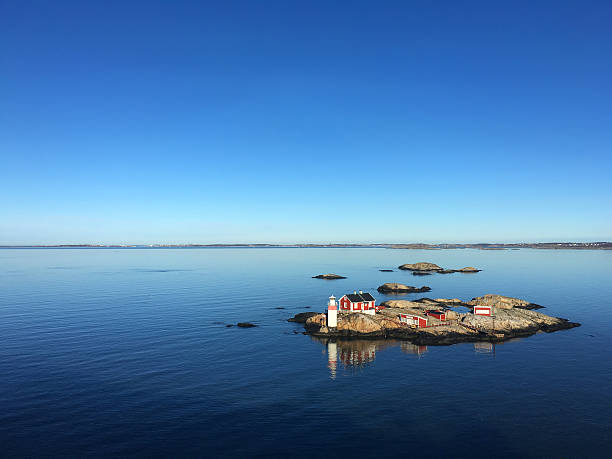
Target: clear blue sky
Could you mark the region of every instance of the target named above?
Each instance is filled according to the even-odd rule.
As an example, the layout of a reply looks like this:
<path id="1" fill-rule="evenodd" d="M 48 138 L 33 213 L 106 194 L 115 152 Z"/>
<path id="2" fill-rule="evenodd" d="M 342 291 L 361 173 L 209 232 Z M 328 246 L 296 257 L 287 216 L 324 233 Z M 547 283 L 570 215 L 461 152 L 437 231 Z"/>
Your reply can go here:
<path id="1" fill-rule="evenodd" d="M 438 242 L 582 240 L 612 240 L 612 1 L 476 1 L 320 2 L 40 1 L 1 1 L 0 7 L 0 244 L 74 243 L 291 242 Z"/>

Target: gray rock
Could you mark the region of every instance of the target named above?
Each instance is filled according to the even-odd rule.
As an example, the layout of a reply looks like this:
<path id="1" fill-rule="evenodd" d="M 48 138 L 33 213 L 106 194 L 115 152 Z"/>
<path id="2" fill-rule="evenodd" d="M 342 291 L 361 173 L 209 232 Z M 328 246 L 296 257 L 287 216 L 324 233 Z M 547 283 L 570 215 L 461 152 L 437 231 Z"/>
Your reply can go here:
<path id="1" fill-rule="evenodd" d="M 493 294 L 487 294 L 482 296 L 474 298 L 468 302 L 469 305 L 474 306 L 491 306 L 500 309 L 510 309 L 514 308 L 529 309 L 540 309 L 545 307 L 540 305 L 516 298 Z"/>
<path id="2" fill-rule="evenodd" d="M 416 293 L 427 292 L 431 290 L 431 288 L 426 286 L 419 288 L 398 283 L 386 283 L 378 287 L 378 292 L 385 293 Z"/>
<path id="3" fill-rule="evenodd" d="M 315 276 L 311 277 L 313 278 L 320 279 L 332 280 L 339 279 L 346 279 L 346 277 L 340 275 L 329 273 L 327 274 L 322 274 Z"/>
<path id="4" fill-rule="evenodd" d="M 419 262 L 412 264 L 405 264 L 398 267 L 398 269 L 402 270 L 419 271 L 439 271 L 444 269 L 434 263 L 426 262 Z"/>

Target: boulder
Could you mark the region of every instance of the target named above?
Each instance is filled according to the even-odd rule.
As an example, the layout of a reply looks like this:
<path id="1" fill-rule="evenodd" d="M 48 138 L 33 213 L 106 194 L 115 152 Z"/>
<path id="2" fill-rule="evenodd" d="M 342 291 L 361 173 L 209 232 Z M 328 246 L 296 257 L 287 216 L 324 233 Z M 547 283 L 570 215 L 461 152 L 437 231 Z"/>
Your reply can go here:
<path id="1" fill-rule="evenodd" d="M 398 269 L 402 270 L 419 271 L 439 271 L 444 269 L 434 263 L 424 262 L 419 262 L 412 264 L 405 264 L 398 267 Z"/>
<path id="2" fill-rule="evenodd" d="M 447 320 L 455 320 L 459 318 L 460 317 L 458 313 L 452 310 L 446 310 L 446 316 Z"/>
<path id="3" fill-rule="evenodd" d="M 380 286 L 379 286 L 377 290 L 382 293 L 416 293 L 427 292 L 431 290 L 431 288 L 426 286 L 419 288 L 398 283 L 386 283 Z"/>
<path id="4" fill-rule="evenodd" d="M 313 278 L 320 279 L 334 280 L 335 279 L 346 279 L 346 277 L 339 275 L 331 273 L 327 273 L 329 274 L 320 274 L 316 276 L 311 277 Z"/>
<path id="5" fill-rule="evenodd" d="M 468 302 L 469 305 L 474 306 L 491 306 L 500 309 L 510 309 L 514 308 L 529 309 L 541 309 L 543 306 L 516 298 L 493 294 L 488 294 L 474 298 Z"/>

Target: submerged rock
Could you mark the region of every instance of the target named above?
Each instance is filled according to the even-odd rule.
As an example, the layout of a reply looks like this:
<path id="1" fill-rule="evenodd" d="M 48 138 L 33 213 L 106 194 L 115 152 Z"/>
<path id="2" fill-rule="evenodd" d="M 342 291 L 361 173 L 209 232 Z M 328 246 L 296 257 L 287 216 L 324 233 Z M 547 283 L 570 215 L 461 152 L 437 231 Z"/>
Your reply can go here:
<path id="1" fill-rule="evenodd" d="M 416 293 L 427 292 L 431 290 L 431 288 L 426 286 L 419 288 L 398 283 L 386 283 L 378 287 L 378 292 L 385 293 Z"/>
<path id="2" fill-rule="evenodd" d="M 378 271 L 383 272 L 395 272 L 391 269 L 381 269 Z"/>
<path id="3" fill-rule="evenodd" d="M 320 274 L 316 276 L 314 276 L 311 278 L 322 279 L 332 280 L 337 279 L 346 279 L 346 277 L 344 276 L 339 275 L 330 273 L 326 274 Z"/>
<path id="4" fill-rule="evenodd" d="M 531 310 L 532 309 L 540 309 L 545 307 L 540 305 L 516 298 L 493 294 L 487 294 L 482 296 L 474 298 L 467 303 L 471 306 L 491 306 L 500 309 L 507 309 L 518 308 Z"/>
<path id="5" fill-rule="evenodd" d="M 246 322 L 239 322 L 241 323 L 237 323 L 237 327 L 244 328 L 249 328 L 256 327 L 256 325 L 252 323 Z"/>
<path id="6" fill-rule="evenodd" d="M 443 270 L 443 268 L 433 263 L 427 262 L 419 262 L 412 264 L 405 264 L 398 267 L 398 269 L 402 270 L 419 271 L 438 271 Z"/>
<path id="7" fill-rule="evenodd" d="M 422 276 L 431 275 L 431 272 L 421 271 L 413 271 L 412 274 L 414 276 Z"/>

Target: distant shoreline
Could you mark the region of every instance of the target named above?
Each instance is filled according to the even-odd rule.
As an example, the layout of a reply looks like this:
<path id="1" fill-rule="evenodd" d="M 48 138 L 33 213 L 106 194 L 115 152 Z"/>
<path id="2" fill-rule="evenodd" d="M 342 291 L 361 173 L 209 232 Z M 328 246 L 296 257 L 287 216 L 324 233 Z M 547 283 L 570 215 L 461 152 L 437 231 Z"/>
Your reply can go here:
<path id="1" fill-rule="evenodd" d="M 152 244 L 148 245 L 128 244 L 70 244 L 48 245 L 0 245 L 1 249 L 20 248 L 371 248 L 435 250 L 456 249 L 501 250 L 522 249 L 526 248 L 535 249 L 548 249 L 565 250 L 569 249 L 590 250 L 612 250 L 612 242 L 548 242 L 544 243 L 488 243 L 466 244 L 425 244 L 421 243 L 407 244 L 380 244 L 376 243 L 370 244 Z"/>

